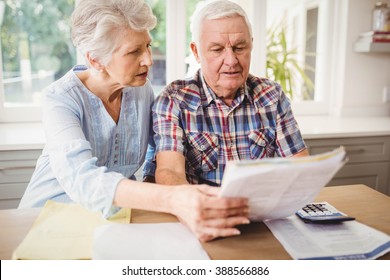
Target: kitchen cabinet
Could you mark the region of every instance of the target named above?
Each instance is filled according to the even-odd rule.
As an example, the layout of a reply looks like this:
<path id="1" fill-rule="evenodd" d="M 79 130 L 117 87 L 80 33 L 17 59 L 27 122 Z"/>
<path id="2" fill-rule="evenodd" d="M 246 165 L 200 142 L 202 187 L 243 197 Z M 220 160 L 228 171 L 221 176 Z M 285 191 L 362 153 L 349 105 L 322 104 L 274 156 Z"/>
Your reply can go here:
<path id="1" fill-rule="evenodd" d="M 0 208 L 1 209 L 17 208 L 35 168 L 36 162 L 42 151 L 41 149 L 33 149 L 31 150 L 0 150 Z"/>
<path id="2" fill-rule="evenodd" d="M 369 137 L 348 137 L 340 138 L 318 139 L 309 139 L 305 141 L 309 149 L 310 154 L 316 154 L 332 150 L 342 145 L 346 149 L 348 160 L 346 164 L 334 177 L 327 186 L 345 185 L 352 184 L 364 184 L 372 188 L 385 194 L 390 195 L 389 177 L 390 165 L 390 136 L 371 136 Z"/>

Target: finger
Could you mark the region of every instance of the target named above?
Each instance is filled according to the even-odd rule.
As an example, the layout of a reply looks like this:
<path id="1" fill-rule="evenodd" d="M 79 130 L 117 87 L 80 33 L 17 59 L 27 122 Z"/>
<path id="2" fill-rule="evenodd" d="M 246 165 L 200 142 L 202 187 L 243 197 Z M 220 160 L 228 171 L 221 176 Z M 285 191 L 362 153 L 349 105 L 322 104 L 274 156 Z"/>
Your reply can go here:
<path id="1" fill-rule="evenodd" d="M 206 228 L 202 228 L 202 230 L 197 232 L 197 236 L 200 241 L 205 242 L 210 241 L 219 237 L 227 237 L 240 235 L 242 233 L 236 228 L 222 228 L 204 227 Z"/>
<path id="2" fill-rule="evenodd" d="M 246 217 L 240 216 L 242 217 L 238 217 L 220 218 L 210 219 L 202 221 L 202 226 L 208 228 L 222 229 L 225 228 L 232 228 L 239 225 L 248 224 L 250 223 L 250 220 Z"/>
<path id="3" fill-rule="evenodd" d="M 203 219 L 218 218 L 236 217 L 238 216 L 247 217 L 249 213 L 249 208 L 246 206 L 242 207 L 224 209 L 204 209 L 202 212 L 201 216 Z"/>

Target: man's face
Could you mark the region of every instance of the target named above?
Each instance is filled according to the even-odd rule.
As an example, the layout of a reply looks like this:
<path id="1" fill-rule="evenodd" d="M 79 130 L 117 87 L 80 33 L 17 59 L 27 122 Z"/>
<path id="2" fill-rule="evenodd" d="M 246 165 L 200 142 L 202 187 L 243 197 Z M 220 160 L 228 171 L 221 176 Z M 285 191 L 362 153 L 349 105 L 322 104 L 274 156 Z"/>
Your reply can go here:
<path id="1" fill-rule="evenodd" d="M 202 72 L 207 83 L 219 97 L 227 99 L 233 99 L 237 90 L 245 83 L 249 72 L 252 44 L 252 39 L 250 36 L 249 31 L 244 19 L 240 16 L 235 17 L 211 20 L 207 19 L 204 21 L 200 31 L 200 42 L 198 47 L 195 43 L 191 43 L 191 48 L 198 62 L 201 64 Z"/>

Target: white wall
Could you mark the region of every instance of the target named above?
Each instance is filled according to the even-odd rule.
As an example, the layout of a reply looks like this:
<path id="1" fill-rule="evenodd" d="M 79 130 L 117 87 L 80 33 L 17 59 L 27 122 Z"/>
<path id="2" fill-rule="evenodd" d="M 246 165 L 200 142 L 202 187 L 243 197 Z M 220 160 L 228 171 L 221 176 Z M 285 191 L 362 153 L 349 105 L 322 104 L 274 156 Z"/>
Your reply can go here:
<path id="1" fill-rule="evenodd" d="M 343 90 L 343 96 L 339 101 L 338 108 L 335 113 L 336 115 L 347 116 L 390 116 L 390 103 L 382 103 L 383 88 L 387 85 L 390 89 L 390 53 L 358 53 L 354 52 L 353 47 L 355 41 L 359 34 L 371 30 L 372 10 L 376 0 L 341 0 L 348 1 L 348 15 L 346 40 L 344 77 Z"/>

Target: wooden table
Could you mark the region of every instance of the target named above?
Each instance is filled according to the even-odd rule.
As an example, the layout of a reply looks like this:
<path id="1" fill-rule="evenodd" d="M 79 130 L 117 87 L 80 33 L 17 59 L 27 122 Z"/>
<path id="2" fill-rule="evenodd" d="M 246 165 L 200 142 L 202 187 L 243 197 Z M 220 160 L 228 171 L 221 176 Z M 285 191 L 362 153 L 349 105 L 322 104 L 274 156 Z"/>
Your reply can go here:
<path id="1" fill-rule="evenodd" d="M 390 234 L 390 197 L 383 194 L 363 185 L 352 185 L 348 186 L 328 187 L 323 189 L 315 201 L 327 201 L 341 211 L 346 213 L 351 216 L 356 217 L 356 220 L 383 232 Z M 238 259 L 242 260 L 249 259 L 282 260 L 287 260 L 291 258 L 282 246 L 263 223 L 252 223 L 248 225 L 240 226 L 241 236 L 222 238 L 209 242 L 203 243 L 204 248 L 212 259 Z M 13 251 L 20 243 L 28 232 L 35 219 L 39 213 L 40 209 L 12 209 L 8 210 L 0 210 L 0 259 L 11 259 Z M 139 210 L 132 210 L 132 223 L 147 223 L 168 222 L 177 221 L 175 217 L 167 214 L 158 213 Z M 390 259 L 390 252 L 383 256 L 379 259 Z"/>

